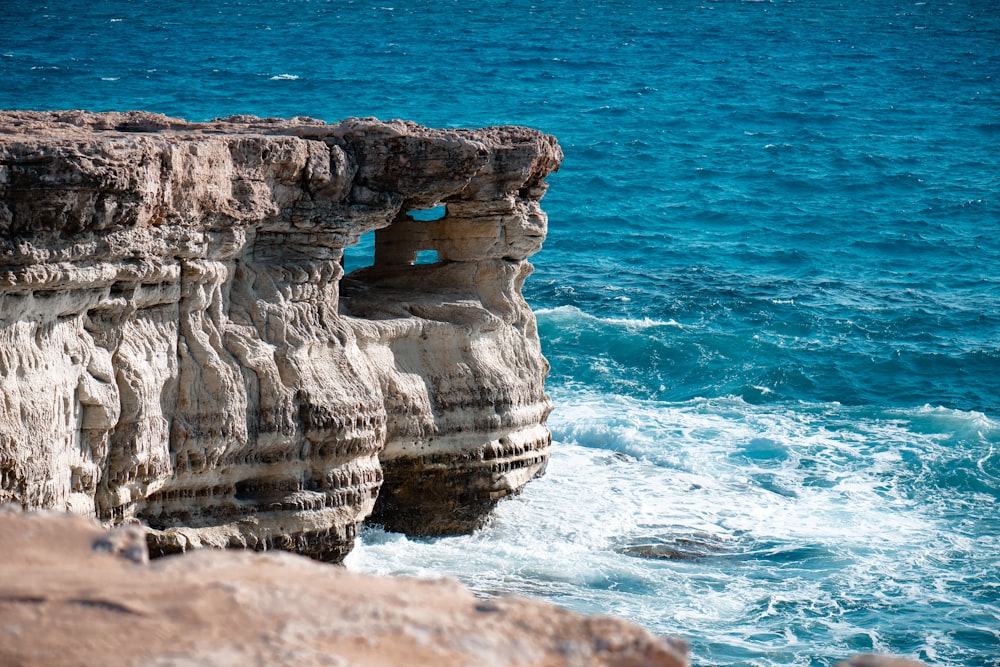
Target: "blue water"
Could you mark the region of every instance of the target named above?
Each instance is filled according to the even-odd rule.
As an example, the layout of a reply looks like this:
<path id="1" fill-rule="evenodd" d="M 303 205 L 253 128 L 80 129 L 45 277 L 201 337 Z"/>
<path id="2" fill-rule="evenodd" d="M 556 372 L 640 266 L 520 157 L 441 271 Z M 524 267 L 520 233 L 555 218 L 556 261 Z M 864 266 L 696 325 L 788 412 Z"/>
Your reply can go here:
<path id="1" fill-rule="evenodd" d="M 501 506 L 493 523 L 473 536 L 421 542 L 370 528 L 347 564 L 359 570 L 457 576 L 482 594 L 512 592 L 538 596 L 575 609 L 618 614 L 690 640 L 697 665 L 827 665 L 855 651 L 891 651 L 939 665 L 1000 665 L 1000 49 L 1000 8 L 994 0 L 713 2 L 462 0 L 141 2 L 1 0 L 0 5 L 0 106 L 10 108 L 144 109 L 199 120 L 228 114 L 401 117 L 436 126 L 530 125 L 558 136 L 567 156 L 545 200 L 551 231 L 526 288 L 552 368 L 554 454 L 547 476 Z"/>

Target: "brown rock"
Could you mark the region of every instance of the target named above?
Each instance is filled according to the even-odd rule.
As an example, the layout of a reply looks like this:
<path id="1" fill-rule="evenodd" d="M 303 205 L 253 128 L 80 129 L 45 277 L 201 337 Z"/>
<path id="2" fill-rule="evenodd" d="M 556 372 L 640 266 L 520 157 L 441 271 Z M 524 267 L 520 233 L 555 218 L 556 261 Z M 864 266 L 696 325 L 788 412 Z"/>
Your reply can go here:
<path id="1" fill-rule="evenodd" d="M 202 552 L 169 557 L 143 565 L 101 547 L 108 538 L 96 524 L 70 514 L 0 514 L 0 543 L 5 547 L 0 572 L 0 665 L 52 667 L 87 665 L 296 665 L 382 666 L 425 665 L 439 667 L 475 665 L 505 666 L 680 667 L 688 664 L 683 643 L 658 638 L 635 625 L 609 617 L 586 617 L 542 603 L 521 599 L 480 600 L 455 582 L 364 576 L 287 553 Z"/>
<path id="2" fill-rule="evenodd" d="M 242 116 L 199 124 L 140 112 L 95 114 L 72 112 L 0 112 L 0 396 L 0 500 L 34 508 L 66 509 L 116 525 L 136 518 L 151 526 L 150 541 L 156 555 L 202 546 L 287 549 L 336 562 L 350 549 L 358 526 L 374 509 L 388 528 L 423 534 L 469 531 L 481 523 L 499 498 L 517 492 L 546 466 L 550 437 L 544 425 L 550 406 L 543 385 L 548 367 L 540 351 L 534 318 L 519 292 L 545 235 L 544 178 L 563 157 L 554 139 L 529 129 L 433 130 L 409 123 L 354 119 L 331 125 L 310 118 L 264 119 Z M 343 249 L 377 228 L 374 265 L 343 277 Z M 415 221 L 409 210 L 446 206 L 439 220 Z M 437 251 L 436 263 L 413 265 L 421 250 Z"/>
<path id="3" fill-rule="evenodd" d="M 924 663 L 907 659 L 887 655 L 873 654 L 861 654 L 851 658 L 846 661 L 838 663 L 835 667 L 928 667 Z"/>

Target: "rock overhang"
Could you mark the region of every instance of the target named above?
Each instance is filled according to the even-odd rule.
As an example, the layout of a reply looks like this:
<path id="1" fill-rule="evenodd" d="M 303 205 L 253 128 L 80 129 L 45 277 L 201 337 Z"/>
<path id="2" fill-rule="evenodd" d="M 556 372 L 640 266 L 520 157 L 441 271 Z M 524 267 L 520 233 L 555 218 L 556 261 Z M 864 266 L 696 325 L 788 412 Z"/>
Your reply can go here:
<path id="1" fill-rule="evenodd" d="M 481 524 L 495 502 L 543 471 L 548 455 L 546 373 L 532 314 L 519 291 L 548 223 L 538 203 L 562 156 L 555 139 L 530 129 L 434 130 L 406 122 L 353 119 L 330 125 L 311 119 L 259 119 L 245 115 L 196 124 L 146 113 L 1 112 L 0 128 L 0 336 L 4 337 L 0 376 L 6 401 L 0 408 L 0 499 L 91 514 L 111 524 L 137 518 L 149 524 L 154 553 L 207 545 L 289 549 L 336 561 L 349 549 L 360 522 L 373 512 L 387 527 L 422 534 L 465 532 Z M 343 249 L 377 229 L 374 265 L 343 278 Z M 444 205 L 440 218 L 419 222 L 408 211 Z M 438 261 L 414 267 L 415 255 L 433 249 Z"/>

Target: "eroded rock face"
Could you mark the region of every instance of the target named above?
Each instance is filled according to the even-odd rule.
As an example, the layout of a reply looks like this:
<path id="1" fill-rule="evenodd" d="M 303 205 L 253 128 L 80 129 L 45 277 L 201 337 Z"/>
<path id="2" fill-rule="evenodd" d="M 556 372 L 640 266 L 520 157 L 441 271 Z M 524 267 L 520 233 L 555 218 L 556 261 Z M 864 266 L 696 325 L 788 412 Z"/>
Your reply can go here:
<path id="1" fill-rule="evenodd" d="M 542 387 L 548 367 L 540 351 L 534 318 L 519 292 L 547 230 L 539 201 L 562 156 L 554 138 L 517 126 L 445 132 L 406 123 L 354 119 L 330 125 L 315 120 L 236 117 L 198 124 L 144 113 L 0 112 L 0 502 L 69 510 L 114 524 L 137 518 L 149 525 L 153 552 L 166 553 L 204 545 L 287 549 L 334 561 L 348 552 L 359 523 L 373 512 L 388 528 L 421 534 L 465 532 L 482 523 L 494 503 L 545 470 L 550 437 L 544 425 L 550 406 Z M 376 229 L 373 266 L 343 276 L 343 250 Z M 446 213 L 437 220 L 417 221 L 409 212 L 443 205 Z M 414 264 L 418 251 L 437 251 L 435 263 Z"/>

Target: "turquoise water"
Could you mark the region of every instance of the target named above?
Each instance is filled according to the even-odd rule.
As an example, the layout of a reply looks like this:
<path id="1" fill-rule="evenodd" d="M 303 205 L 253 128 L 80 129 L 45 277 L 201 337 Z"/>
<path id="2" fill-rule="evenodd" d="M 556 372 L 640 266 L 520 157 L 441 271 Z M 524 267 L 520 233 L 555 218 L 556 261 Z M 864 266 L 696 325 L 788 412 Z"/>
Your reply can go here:
<path id="1" fill-rule="evenodd" d="M 993 0 L 890 2 L 595 1 L 417 2 L 35 2 L 0 2 L 0 107 L 13 108 L 145 109 L 198 120 L 229 114 L 403 117 L 433 126 L 531 125 L 558 136 L 567 157 L 545 200 L 551 231 L 526 288 L 552 368 L 554 454 L 547 476 L 501 507 L 491 525 L 473 536 L 418 542 L 370 528 L 347 564 L 359 570 L 457 576 L 481 593 L 529 593 L 580 610 L 621 614 L 661 632 L 687 636 L 697 665 L 828 665 L 853 651 L 888 651 L 943 665 L 1000 665 L 1000 28 L 1000 9 Z"/>

